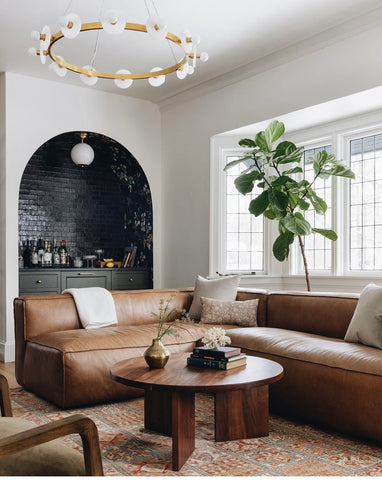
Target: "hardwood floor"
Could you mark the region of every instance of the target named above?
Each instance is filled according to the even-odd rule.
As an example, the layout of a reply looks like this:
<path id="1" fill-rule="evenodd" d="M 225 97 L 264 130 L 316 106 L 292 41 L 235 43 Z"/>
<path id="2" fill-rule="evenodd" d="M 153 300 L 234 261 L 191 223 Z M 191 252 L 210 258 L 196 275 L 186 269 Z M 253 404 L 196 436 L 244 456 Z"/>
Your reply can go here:
<path id="1" fill-rule="evenodd" d="M 19 386 L 19 385 L 16 380 L 15 375 L 15 363 L 13 362 L 6 363 L 0 362 L 0 374 L 2 374 L 7 378 L 10 388 L 14 388 Z"/>

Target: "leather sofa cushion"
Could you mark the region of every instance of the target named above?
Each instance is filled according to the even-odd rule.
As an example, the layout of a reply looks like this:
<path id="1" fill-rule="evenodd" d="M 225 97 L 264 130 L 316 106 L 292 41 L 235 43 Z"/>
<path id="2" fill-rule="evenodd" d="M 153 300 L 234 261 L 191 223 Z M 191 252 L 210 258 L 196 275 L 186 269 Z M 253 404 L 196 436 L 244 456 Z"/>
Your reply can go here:
<path id="1" fill-rule="evenodd" d="M 238 346 L 249 353 L 254 352 L 265 353 L 326 366 L 339 368 L 344 370 L 382 376 L 382 350 L 361 345 L 348 343 L 340 339 L 276 328 L 250 327 L 246 328 L 235 328 L 229 332 L 232 342 L 232 346 Z"/>
<path id="2" fill-rule="evenodd" d="M 98 329 L 90 330 L 83 329 L 54 332 L 39 335 L 29 340 L 30 342 L 55 349 L 65 353 L 85 351 L 118 349 L 140 347 L 148 347 L 152 339 L 156 337 L 158 328 L 156 324 L 146 324 L 138 326 L 110 326 Z M 189 322 L 180 322 L 172 334 L 165 335 L 161 341 L 166 345 L 170 345 L 194 342 L 200 339 L 207 330 L 217 325 L 193 323 Z M 236 325 L 224 325 L 223 328 L 228 329 L 234 328 Z"/>
<path id="3" fill-rule="evenodd" d="M 310 292 L 271 292 L 268 297 L 267 306 L 267 322 L 265 326 L 275 328 L 286 329 L 343 339 L 358 302 L 359 294 L 324 293 Z"/>

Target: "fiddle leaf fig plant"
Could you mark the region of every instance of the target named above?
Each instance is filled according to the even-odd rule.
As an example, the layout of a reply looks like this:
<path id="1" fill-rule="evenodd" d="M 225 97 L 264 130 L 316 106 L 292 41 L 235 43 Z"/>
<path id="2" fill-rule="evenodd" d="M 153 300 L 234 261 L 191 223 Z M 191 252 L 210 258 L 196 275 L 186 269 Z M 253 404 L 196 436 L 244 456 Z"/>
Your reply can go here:
<path id="1" fill-rule="evenodd" d="M 240 146 L 250 150 L 240 158 L 229 163 L 225 166 L 224 171 L 245 161 L 246 168 L 235 180 L 235 185 L 238 191 L 244 195 L 251 192 L 255 185 L 262 189 L 261 193 L 249 203 L 249 211 L 257 217 L 263 214 L 267 219 L 277 221 L 279 234 L 273 244 L 273 253 L 275 258 L 280 261 L 287 260 L 290 251 L 290 247 L 297 237 L 303 259 L 307 289 L 310 292 L 310 282 L 307 262 L 304 246 L 303 237 L 312 234 L 322 235 L 332 241 L 337 241 L 337 234 L 332 230 L 312 227 L 302 213 L 312 207 L 317 214 L 324 215 L 327 209 L 327 203 L 314 191 L 313 186 L 317 178 L 327 179 L 332 176 L 339 176 L 352 179 L 356 176 L 344 163 L 324 150 L 316 153 L 311 158 L 314 174 L 313 180 L 309 181 L 304 178 L 301 162 L 305 149 L 289 141 L 282 141 L 276 145 L 273 144 L 285 133 L 285 125 L 276 119 L 263 131 L 259 131 L 253 140 L 246 137 L 238 142 Z"/>

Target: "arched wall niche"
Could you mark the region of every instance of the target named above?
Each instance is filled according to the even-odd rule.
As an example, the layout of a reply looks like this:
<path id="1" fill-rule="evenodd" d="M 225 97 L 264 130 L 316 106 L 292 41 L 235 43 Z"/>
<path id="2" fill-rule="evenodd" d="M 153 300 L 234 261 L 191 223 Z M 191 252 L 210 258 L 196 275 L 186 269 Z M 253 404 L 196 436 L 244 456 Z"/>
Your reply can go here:
<path id="1" fill-rule="evenodd" d="M 85 142 L 93 147 L 95 154 L 94 161 L 89 166 L 79 167 L 72 162 L 70 152 L 73 146 L 80 142 L 79 131 L 64 132 L 52 138 L 39 147 L 32 156 L 25 168 L 20 182 L 19 199 L 19 240 L 23 242 L 30 240 L 36 241 L 40 236 L 51 242 L 55 237 L 58 243 L 64 238 L 71 256 L 91 254 L 97 249 L 103 248 L 106 258 L 122 259 L 125 246 L 137 245 L 137 252 L 135 266 L 153 268 L 153 217 L 151 192 L 147 178 L 139 163 L 126 148 L 111 138 L 98 133 L 89 132 Z"/>

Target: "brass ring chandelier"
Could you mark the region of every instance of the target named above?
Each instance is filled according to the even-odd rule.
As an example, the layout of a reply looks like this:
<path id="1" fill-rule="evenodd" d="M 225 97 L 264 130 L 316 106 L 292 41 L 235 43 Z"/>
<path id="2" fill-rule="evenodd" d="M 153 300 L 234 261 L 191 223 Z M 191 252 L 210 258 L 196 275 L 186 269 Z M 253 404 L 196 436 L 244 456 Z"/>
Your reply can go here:
<path id="1" fill-rule="evenodd" d="M 199 59 L 204 62 L 208 60 L 208 55 L 205 51 L 200 54 L 197 50 L 200 40 L 198 36 L 191 37 L 191 35 L 187 30 L 178 36 L 168 31 L 168 27 L 163 19 L 156 15 L 150 15 L 145 25 L 137 23 L 126 22 L 125 16 L 118 11 L 106 11 L 101 16 L 101 21 L 82 24 L 78 15 L 70 12 L 59 19 L 61 30 L 53 34 L 48 26 L 44 26 L 40 32 L 32 31 L 31 38 L 39 42 L 39 49 L 30 48 L 28 52 L 32 56 L 39 56 L 42 64 L 45 64 L 48 55 L 53 62 L 49 68 L 59 76 L 64 77 L 69 70 L 80 75 L 81 80 L 88 86 L 95 85 L 99 78 L 114 80 L 117 87 L 124 89 L 130 87 L 134 79 L 147 79 L 152 86 L 159 86 L 164 83 L 166 75 L 175 72 L 179 79 L 183 79 L 194 72 L 196 65 L 196 60 Z M 135 31 L 148 34 L 155 40 L 167 40 L 175 60 L 174 64 L 166 68 L 154 67 L 148 72 L 133 73 L 126 69 L 120 69 L 115 72 L 98 71 L 93 66 L 98 46 L 99 37 L 97 35 L 97 41 L 93 58 L 90 64 L 81 67 L 65 61 L 62 57 L 54 53 L 53 46 L 62 39 L 73 39 L 83 32 L 94 31 L 99 31 L 103 30 L 112 35 L 120 34 L 124 31 Z M 172 44 L 182 48 L 183 54 L 182 58 L 176 59 Z"/>

